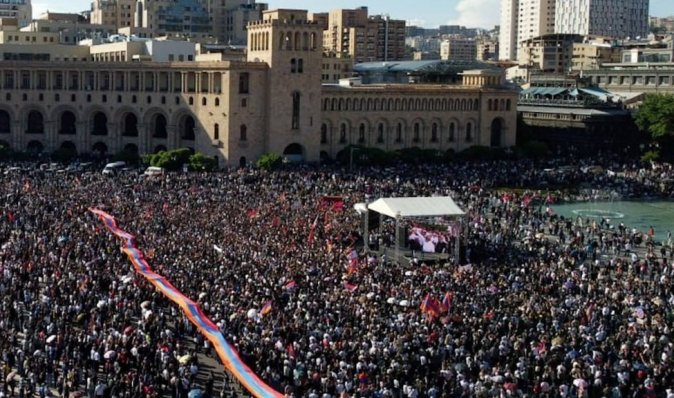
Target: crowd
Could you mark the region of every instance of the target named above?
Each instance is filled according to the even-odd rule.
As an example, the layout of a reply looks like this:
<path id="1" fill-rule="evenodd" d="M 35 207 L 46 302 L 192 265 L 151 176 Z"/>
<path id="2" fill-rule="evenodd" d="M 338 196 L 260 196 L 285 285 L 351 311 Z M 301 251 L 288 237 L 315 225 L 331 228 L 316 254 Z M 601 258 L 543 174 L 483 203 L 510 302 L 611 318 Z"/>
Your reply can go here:
<path id="1" fill-rule="evenodd" d="M 144 179 L 132 172 L 110 177 L 97 172 L 51 173 L 35 169 L 2 169 L 0 241 L 0 395 L 15 397 L 85 394 L 89 397 L 190 396 L 197 386 L 206 397 L 215 395 L 213 375 L 205 376 L 197 352 L 213 355 L 211 348 L 173 305 L 136 274 L 120 250 L 120 244 L 87 209 L 92 206 L 113 214 L 121 228 L 133 234 L 152 267 L 199 304 L 250 367 L 274 388 L 289 397 L 674 397 L 673 344 L 674 304 L 672 247 L 637 238 L 629 228 L 610 228 L 601 220 L 566 220 L 541 206 L 525 203 L 521 188 L 584 186 L 625 196 L 669 196 L 667 182 L 674 174 L 670 164 L 647 165 L 601 158 L 566 169 L 569 159 L 536 164 L 529 161 L 470 162 L 444 166 L 421 165 L 382 169 L 366 168 L 353 175 L 336 168 L 307 167 L 281 171 L 240 170 L 208 174 L 182 173 Z M 354 269 L 350 254 L 360 238 L 360 218 L 351 208 L 367 195 L 373 197 L 451 195 L 466 212 L 463 228 L 466 264 L 396 263 L 389 253 L 360 254 Z M 452 299 L 435 317 L 421 312 L 419 305 L 427 295 Z M 344 210 L 322 204 L 324 195 L 344 198 Z M 496 187 L 519 187 L 507 200 Z M 383 229 L 382 247 L 393 241 L 390 229 Z M 576 198 L 560 189 L 558 197 Z"/>

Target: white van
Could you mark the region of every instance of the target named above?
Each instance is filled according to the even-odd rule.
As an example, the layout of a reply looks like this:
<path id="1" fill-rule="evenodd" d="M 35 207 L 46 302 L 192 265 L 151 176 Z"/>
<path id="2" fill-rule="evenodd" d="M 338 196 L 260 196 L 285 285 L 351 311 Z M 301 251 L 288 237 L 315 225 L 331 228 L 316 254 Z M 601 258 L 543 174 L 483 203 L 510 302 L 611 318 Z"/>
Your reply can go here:
<path id="1" fill-rule="evenodd" d="M 144 175 L 147 176 L 160 176 L 164 174 L 165 172 L 164 168 L 160 167 L 150 166 L 144 171 Z"/>
<path id="2" fill-rule="evenodd" d="M 107 163 L 102 172 L 102 174 L 107 175 L 113 175 L 122 170 L 126 165 L 127 164 L 123 161 L 117 161 L 119 162 Z"/>

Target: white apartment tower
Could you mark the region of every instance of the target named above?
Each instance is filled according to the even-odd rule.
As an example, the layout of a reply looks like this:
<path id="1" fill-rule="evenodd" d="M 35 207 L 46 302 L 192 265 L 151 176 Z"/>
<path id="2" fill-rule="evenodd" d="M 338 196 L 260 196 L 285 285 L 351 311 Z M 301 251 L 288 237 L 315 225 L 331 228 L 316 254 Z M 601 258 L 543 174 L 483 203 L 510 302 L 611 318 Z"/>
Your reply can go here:
<path id="1" fill-rule="evenodd" d="M 547 34 L 554 33 L 555 27 L 555 0 L 501 0 L 501 7 L 500 59 L 504 60 L 516 60 L 518 50 L 520 43 L 531 38 Z"/>
<path id="2" fill-rule="evenodd" d="M 565 33 L 587 35 L 607 36 L 617 38 L 635 38 L 639 36 L 644 37 L 648 34 L 649 13 L 649 0 L 557 0 L 556 9 L 556 33 Z"/>
<path id="3" fill-rule="evenodd" d="M 518 5 L 518 0 L 501 0 L 501 14 L 500 23 L 499 46 L 499 58 L 503 60 L 514 60 L 517 55 L 517 27 Z"/>

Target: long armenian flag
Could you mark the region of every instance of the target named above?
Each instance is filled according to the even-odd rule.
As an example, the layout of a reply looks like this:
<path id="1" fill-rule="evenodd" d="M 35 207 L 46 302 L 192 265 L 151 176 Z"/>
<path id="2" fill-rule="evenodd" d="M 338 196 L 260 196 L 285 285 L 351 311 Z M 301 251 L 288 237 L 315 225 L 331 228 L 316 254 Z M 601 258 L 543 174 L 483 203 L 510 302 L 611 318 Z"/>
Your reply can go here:
<path id="1" fill-rule="evenodd" d="M 136 271 L 143 276 L 169 299 L 180 306 L 186 316 L 213 345 L 220 359 L 230 373 L 255 397 L 283 397 L 284 395 L 273 389 L 259 378 L 240 358 L 237 351 L 228 343 L 216 325 L 208 318 L 194 301 L 184 295 L 164 277 L 154 272 L 145 259 L 142 252 L 135 246 L 134 236 L 118 228 L 114 217 L 103 211 L 93 208 L 88 209 L 98 217 L 113 234 L 123 240 L 124 244 L 123 250 L 131 261 Z"/>

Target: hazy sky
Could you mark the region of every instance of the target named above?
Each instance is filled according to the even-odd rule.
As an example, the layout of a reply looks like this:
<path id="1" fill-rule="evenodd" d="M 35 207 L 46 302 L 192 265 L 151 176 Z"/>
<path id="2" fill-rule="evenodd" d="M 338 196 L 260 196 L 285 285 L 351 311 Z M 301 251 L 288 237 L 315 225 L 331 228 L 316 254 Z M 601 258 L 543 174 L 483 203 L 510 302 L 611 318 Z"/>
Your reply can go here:
<path id="1" fill-rule="evenodd" d="M 291 8 L 308 9 L 312 11 L 326 11 L 336 8 L 354 8 L 360 6 L 369 6 L 371 14 L 387 13 L 393 18 L 407 20 L 410 24 L 428 27 L 436 27 L 441 24 L 458 24 L 470 27 L 477 27 L 490 28 L 499 23 L 499 0 L 353 0 L 266 0 L 270 8 Z M 91 0 L 33 0 L 33 9 L 35 17 L 46 10 L 56 12 L 77 12 L 89 9 Z M 650 0 L 651 10 L 650 15 L 661 16 L 674 15 L 674 0 Z"/>

